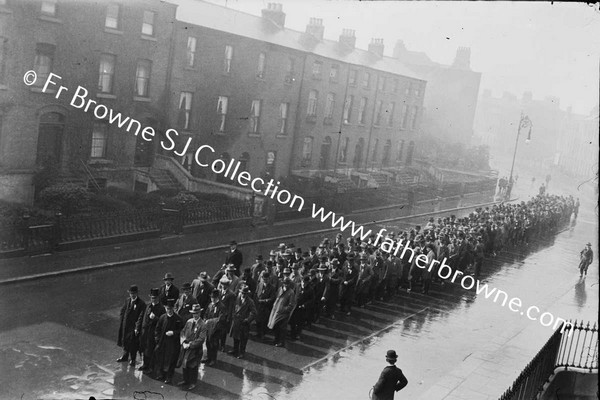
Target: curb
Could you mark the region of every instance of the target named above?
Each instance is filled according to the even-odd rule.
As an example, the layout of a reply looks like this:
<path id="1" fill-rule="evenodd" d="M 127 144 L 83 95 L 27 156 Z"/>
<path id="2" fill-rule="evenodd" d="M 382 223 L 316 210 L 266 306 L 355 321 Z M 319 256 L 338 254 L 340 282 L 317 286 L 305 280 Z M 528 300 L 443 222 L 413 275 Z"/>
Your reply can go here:
<path id="1" fill-rule="evenodd" d="M 30 275 L 0 280 L 0 285 L 5 285 L 24 282 L 39 279 L 60 276 L 75 273 L 122 266 L 183 256 L 227 248 L 227 245 L 220 245 L 171 253 L 163 254 L 120 261 L 111 262 L 63 270 Z M 365 224 L 371 224 L 395 221 L 414 218 L 435 214 L 445 213 L 501 203 L 499 202 L 489 202 L 487 203 L 477 204 L 461 207 L 405 216 L 397 217 L 375 221 L 371 221 Z M 336 227 L 291 234 L 252 240 L 238 243 L 241 245 L 249 245 L 311 235 L 340 230 Z M 514 198 L 509 201 L 514 201 Z"/>

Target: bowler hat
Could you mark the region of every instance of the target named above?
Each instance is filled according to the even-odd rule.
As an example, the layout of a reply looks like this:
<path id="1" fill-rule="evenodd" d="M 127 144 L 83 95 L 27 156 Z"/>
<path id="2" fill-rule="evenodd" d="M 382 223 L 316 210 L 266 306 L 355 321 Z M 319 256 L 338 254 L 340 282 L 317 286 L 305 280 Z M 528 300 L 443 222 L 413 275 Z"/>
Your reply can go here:
<path id="1" fill-rule="evenodd" d="M 163 279 L 164 280 L 169 280 L 173 281 L 174 279 L 173 274 L 169 272 L 170 273 L 166 273 Z"/>
<path id="2" fill-rule="evenodd" d="M 592 245 L 589 241 L 586 245 L 587 246 L 591 246 Z"/>
<path id="3" fill-rule="evenodd" d="M 263 260 L 263 256 L 259 254 L 259 255 L 256 256 L 256 260 Z"/>
<path id="4" fill-rule="evenodd" d="M 170 307 L 174 307 L 175 305 L 176 300 L 174 299 L 167 299 L 165 305 L 165 306 Z"/>
<path id="5" fill-rule="evenodd" d="M 188 282 L 187 282 L 182 285 L 182 290 L 191 290 L 192 288 L 191 284 Z"/>
<path id="6" fill-rule="evenodd" d="M 285 249 L 286 247 L 285 243 L 280 243 L 278 247 L 280 249 Z"/>
<path id="7" fill-rule="evenodd" d="M 195 314 L 200 313 L 202 310 L 200 305 L 196 303 L 197 304 L 193 304 L 191 310 L 190 308 L 190 313 Z"/>
<path id="8" fill-rule="evenodd" d="M 153 297 L 158 297 L 159 295 L 159 289 L 157 288 L 152 288 L 150 291 L 150 296 Z"/>
<path id="9" fill-rule="evenodd" d="M 128 291 L 130 293 L 138 293 L 138 286 L 136 285 L 131 285 Z"/>
<path id="10" fill-rule="evenodd" d="M 237 242 L 234 240 L 232 240 L 229 244 L 230 246 L 235 245 L 237 245 Z"/>
<path id="11" fill-rule="evenodd" d="M 396 350 L 388 350 L 386 354 L 386 359 L 388 359 L 397 360 L 398 357 L 395 351 Z"/>

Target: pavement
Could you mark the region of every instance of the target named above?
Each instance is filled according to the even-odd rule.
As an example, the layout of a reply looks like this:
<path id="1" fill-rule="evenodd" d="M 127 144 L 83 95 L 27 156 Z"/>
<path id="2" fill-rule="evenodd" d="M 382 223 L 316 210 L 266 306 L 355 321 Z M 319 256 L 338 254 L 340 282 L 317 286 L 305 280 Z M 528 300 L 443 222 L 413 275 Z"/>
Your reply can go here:
<path id="1" fill-rule="evenodd" d="M 0 259 L 0 285 L 105 268 L 110 268 L 138 263 L 183 256 L 220 249 L 226 249 L 230 240 L 236 240 L 243 251 L 243 246 L 276 240 L 289 241 L 294 238 L 336 231 L 340 228 L 333 229 L 327 224 L 311 218 L 285 221 L 271 225 L 233 228 L 216 231 L 206 231 L 183 235 L 172 235 L 115 245 L 91 247 L 75 250 L 14 258 Z M 410 216 L 404 208 L 371 210 L 350 214 L 346 217 L 360 224 L 366 225 L 419 218 L 435 213 L 449 213 L 470 209 L 481 204 L 490 204 L 490 195 L 474 194 L 461 199 L 445 199 L 439 202 L 433 201 L 424 201 L 417 204 Z"/>

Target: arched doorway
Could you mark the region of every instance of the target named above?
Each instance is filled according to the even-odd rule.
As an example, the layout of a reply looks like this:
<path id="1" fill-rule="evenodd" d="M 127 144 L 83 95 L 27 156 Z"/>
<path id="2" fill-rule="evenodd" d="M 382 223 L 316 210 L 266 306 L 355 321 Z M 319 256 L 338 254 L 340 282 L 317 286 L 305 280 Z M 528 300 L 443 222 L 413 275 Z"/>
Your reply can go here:
<path id="1" fill-rule="evenodd" d="M 354 157 L 353 164 L 354 168 L 359 169 L 361 165 L 362 161 L 364 146 L 364 139 L 360 137 L 355 147 Z"/>
<path id="2" fill-rule="evenodd" d="M 408 148 L 406 160 L 406 165 L 411 165 L 412 163 L 413 154 L 414 150 L 414 141 L 410 141 Z"/>
<path id="3" fill-rule="evenodd" d="M 48 112 L 41 115 L 39 123 L 37 150 L 36 165 L 43 167 L 50 167 L 59 168 L 61 162 L 63 137 L 65 121 L 65 116 L 57 112 Z"/>
<path id="4" fill-rule="evenodd" d="M 328 136 L 324 138 L 321 148 L 319 167 L 322 170 L 327 169 L 328 162 L 330 154 L 331 146 L 332 142 L 331 138 Z"/>

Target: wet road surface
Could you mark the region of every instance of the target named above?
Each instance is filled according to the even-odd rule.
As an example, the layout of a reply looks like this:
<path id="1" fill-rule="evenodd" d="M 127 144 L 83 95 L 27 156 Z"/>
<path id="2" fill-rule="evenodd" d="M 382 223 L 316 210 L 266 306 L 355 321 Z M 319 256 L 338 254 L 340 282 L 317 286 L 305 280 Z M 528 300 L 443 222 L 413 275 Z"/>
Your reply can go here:
<path id="1" fill-rule="evenodd" d="M 201 366 L 199 387 L 189 393 L 151 379 L 133 368 L 113 361 L 121 354 L 116 342 L 118 327 L 118 313 L 130 284 L 138 284 L 144 301 L 150 288 L 159 286 L 165 271 L 173 272 L 177 286 L 192 279 L 201 270 L 214 271 L 224 258 L 222 250 L 188 257 L 3 286 L 0 300 L 0 351 L 0 385 L 3 398 L 86 398 L 91 395 L 101 398 L 188 398 L 305 399 L 327 398 L 366 399 L 384 364 L 385 351 L 392 348 L 400 354 L 398 366 L 403 369 L 409 381 L 408 387 L 400 393 L 399 398 L 416 399 L 453 369 L 458 368 L 475 352 L 503 344 L 518 332 L 538 324 L 531 338 L 531 355 L 535 354 L 553 331 L 474 293 L 453 285 L 433 286 L 429 295 L 403 292 L 388 303 L 376 302 L 354 312 L 350 317 L 338 315 L 336 320 L 324 319 L 303 332 L 302 341 L 286 343 L 287 349 L 277 348 L 251 338 L 246 359 L 241 361 L 221 352 L 216 367 Z M 576 226 L 553 237 L 536 241 L 523 251 L 512 249 L 486 261 L 481 280 L 522 299 L 524 306 L 535 305 L 562 318 L 596 320 L 598 312 L 598 262 L 594 262 L 586 279 L 580 279 L 577 268 L 579 252 L 585 242 L 598 243 L 596 215 L 592 204 L 583 204 Z M 247 258 L 266 253 L 278 243 L 265 243 L 242 250 Z M 306 249 L 323 237 L 306 237 L 294 243 Z M 500 373 L 517 376 L 525 364 Z M 385 228 L 398 229 L 392 222 Z"/>

